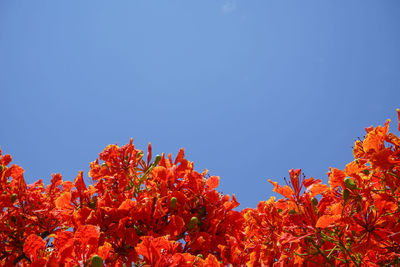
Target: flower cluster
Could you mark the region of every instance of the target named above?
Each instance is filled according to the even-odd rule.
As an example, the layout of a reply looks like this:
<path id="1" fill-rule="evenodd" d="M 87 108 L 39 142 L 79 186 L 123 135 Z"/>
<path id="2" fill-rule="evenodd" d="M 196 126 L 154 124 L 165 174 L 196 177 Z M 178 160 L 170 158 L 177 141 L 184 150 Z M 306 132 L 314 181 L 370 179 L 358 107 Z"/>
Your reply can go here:
<path id="1" fill-rule="evenodd" d="M 98 159 L 90 164 L 91 185 L 87 186 L 80 171 L 74 181 L 63 181 L 61 174 L 54 174 L 49 185 L 45 186 L 41 180 L 29 185 L 24 181 L 23 170 L 19 165 L 10 165 L 11 155 L 0 155 L 0 266 L 222 266 L 383 266 L 400 265 L 400 138 L 388 131 L 389 121 L 383 127 L 367 128 L 366 138 L 355 142 L 353 153 L 355 159 L 342 170 L 331 168 L 329 174 L 329 185 L 323 184 L 321 180 L 305 177 L 299 169 L 289 171 L 290 179 L 284 187 L 273 181 L 274 191 L 284 197 L 278 200 L 272 197 L 267 201 L 261 201 L 255 209 L 247 208 L 240 211 L 235 210 L 239 205 L 235 196 L 223 195 L 217 191 L 219 177 L 197 172 L 193 168 L 193 163 L 185 159 L 183 148 L 174 160 L 170 155 L 153 156 L 150 143 L 146 155 L 131 143 L 121 147 L 114 145 L 107 146 Z"/>

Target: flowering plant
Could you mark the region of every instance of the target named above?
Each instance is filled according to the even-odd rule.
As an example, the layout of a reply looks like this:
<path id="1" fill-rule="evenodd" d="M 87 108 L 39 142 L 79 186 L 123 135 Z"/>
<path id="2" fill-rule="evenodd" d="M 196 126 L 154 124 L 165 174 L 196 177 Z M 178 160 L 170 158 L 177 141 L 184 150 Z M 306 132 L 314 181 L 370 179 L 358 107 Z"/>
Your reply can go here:
<path id="1" fill-rule="evenodd" d="M 0 266 L 7 266 L 227 266 L 379 266 L 400 265 L 400 138 L 389 131 L 389 121 L 383 126 L 367 128 L 366 138 L 355 142 L 353 153 L 355 159 L 342 170 L 331 168 L 329 174 L 329 185 L 323 184 L 321 180 L 305 177 L 299 169 L 289 171 L 290 179 L 284 187 L 273 181 L 274 191 L 284 197 L 278 200 L 273 197 L 266 201 L 261 201 L 255 209 L 247 208 L 240 211 L 235 210 L 239 205 L 234 195 L 223 195 L 217 191 L 219 177 L 197 172 L 193 168 L 193 163 L 185 159 L 183 148 L 174 159 L 164 154 L 152 157 L 152 149 L 149 143 L 146 157 L 143 151 L 136 149 L 132 142 L 121 147 L 114 145 L 107 146 L 98 159 L 90 164 L 89 175 L 94 183 L 88 186 L 84 182 L 83 173 L 79 172 L 74 181 L 63 181 L 61 174 L 54 174 L 49 185 L 45 186 L 41 180 L 27 186 L 23 176 L 24 169 L 17 165 L 10 165 L 11 155 L 0 155 Z"/>

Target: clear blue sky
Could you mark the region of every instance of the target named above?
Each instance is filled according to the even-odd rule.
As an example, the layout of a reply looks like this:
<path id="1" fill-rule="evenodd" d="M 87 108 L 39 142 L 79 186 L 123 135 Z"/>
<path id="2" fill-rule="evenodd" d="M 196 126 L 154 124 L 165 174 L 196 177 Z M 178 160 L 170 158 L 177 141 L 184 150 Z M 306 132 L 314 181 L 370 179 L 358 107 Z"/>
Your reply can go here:
<path id="1" fill-rule="evenodd" d="M 15 162 L 26 169 L 25 176 L 29 183 L 41 178 L 48 184 L 52 173 L 60 172 L 65 179 L 73 180 L 80 169 L 87 175 L 89 165 L 109 143 L 127 144 L 131 136 L 138 148 L 145 149 L 150 141 L 156 153 L 166 152 L 174 155 L 184 146 L 188 160 L 194 161 L 196 170 L 209 169 L 210 174 L 221 176 L 220 190 L 224 193 L 235 193 L 242 207 L 255 207 L 258 201 L 267 199 L 273 194 L 268 179 L 282 182 L 290 168 L 302 168 L 306 175 L 327 180 L 326 172 L 332 167 L 343 168 L 352 158 L 352 145 L 355 139 L 364 135 L 364 127 L 381 124 L 388 118 L 392 119 L 392 130 L 396 131 L 396 108 L 400 106 L 400 4 L 398 0 L 311 1 L 245 0 L 166 1 L 136 0 L 103 1 L 86 0 L 57 1 L 53 0 L 18 1 L 4 0 L 0 2 L 0 145 L 3 152 L 12 154 Z"/>

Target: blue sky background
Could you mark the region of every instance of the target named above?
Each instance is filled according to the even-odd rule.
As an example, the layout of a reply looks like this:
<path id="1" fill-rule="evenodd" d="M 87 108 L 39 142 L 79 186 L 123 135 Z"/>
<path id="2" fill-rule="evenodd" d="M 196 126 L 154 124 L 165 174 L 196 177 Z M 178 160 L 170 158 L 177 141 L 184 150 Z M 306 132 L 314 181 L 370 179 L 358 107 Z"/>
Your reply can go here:
<path id="1" fill-rule="evenodd" d="M 381 124 L 388 118 L 392 119 L 392 130 L 397 133 L 395 109 L 400 106 L 400 2 L 396 0 L 313 1 L 231 0 L 180 1 L 124 0 L 116 1 L 86 0 L 57 1 L 53 0 L 17 1 L 0 1 L 0 145 L 4 153 L 12 154 L 14 162 L 26 169 L 25 176 L 29 183 L 41 178 L 48 184 L 52 173 L 60 172 L 65 179 L 73 180 L 80 169 L 87 175 L 89 165 L 109 143 L 127 144 L 132 136 L 136 146 L 144 150 L 151 141 L 156 153 L 166 152 L 174 155 L 184 146 L 188 160 L 194 161 L 196 170 L 209 169 L 210 174 L 221 176 L 220 190 L 224 193 L 235 193 L 242 207 L 252 207 L 273 195 L 268 178 L 282 183 L 290 168 L 302 168 L 306 175 L 327 180 L 326 172 L 332 167 L 343 168 L 352 158 L 352 145 L 355 139 L 364 135 L 364 127 Z"/>

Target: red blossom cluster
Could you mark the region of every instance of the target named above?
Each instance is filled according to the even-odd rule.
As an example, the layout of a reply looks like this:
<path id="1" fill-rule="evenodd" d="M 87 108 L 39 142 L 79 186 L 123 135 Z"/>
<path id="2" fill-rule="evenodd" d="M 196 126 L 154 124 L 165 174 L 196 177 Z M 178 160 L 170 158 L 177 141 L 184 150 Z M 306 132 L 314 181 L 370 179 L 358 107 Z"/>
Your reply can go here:
<path id="1" fill-rule="evenodd" d="M 91 165 L 89 175 L 93 181 L 92 185 L 87 186 L 80 171 L 74 181 L 63 181 L 61 174 L 54 174 L 50 185 L 44 186 L 41 180 L 29 185 L 25 183 L 22 167 L 15 165 L 9 166 L 12 156 L 0 154 L 0 266 L 229 266 L 400 266 L 400 138 L 388 131 L 389 121 L 383 127 L 367 128 L 366 138 L 355 142 L 353 154 L 355 159 L 342 170 L 334 168 L 329 171 L 329 185 L 325 185 L 318 179 L 304 177 L 300 170 L 289 170 L 290 179 L 284 187 L 273 181 L 274 191 L 285 197 L 277 200 L 273 197 L 266 201 L 261 201 L 255 209 L 247 208 L 241 211 L 234 210 L 239 204 L 234 196 L 224 195 L 216 191 L 220 178 L 195 171 L 192 162 L 185 159 L 182 149 L 175 159 L 164 155 L 153 158 L 150 144 L 146 156 L 141 150 L 137 150 L 131 142 L 125 146 L 109 145 Z"/>

